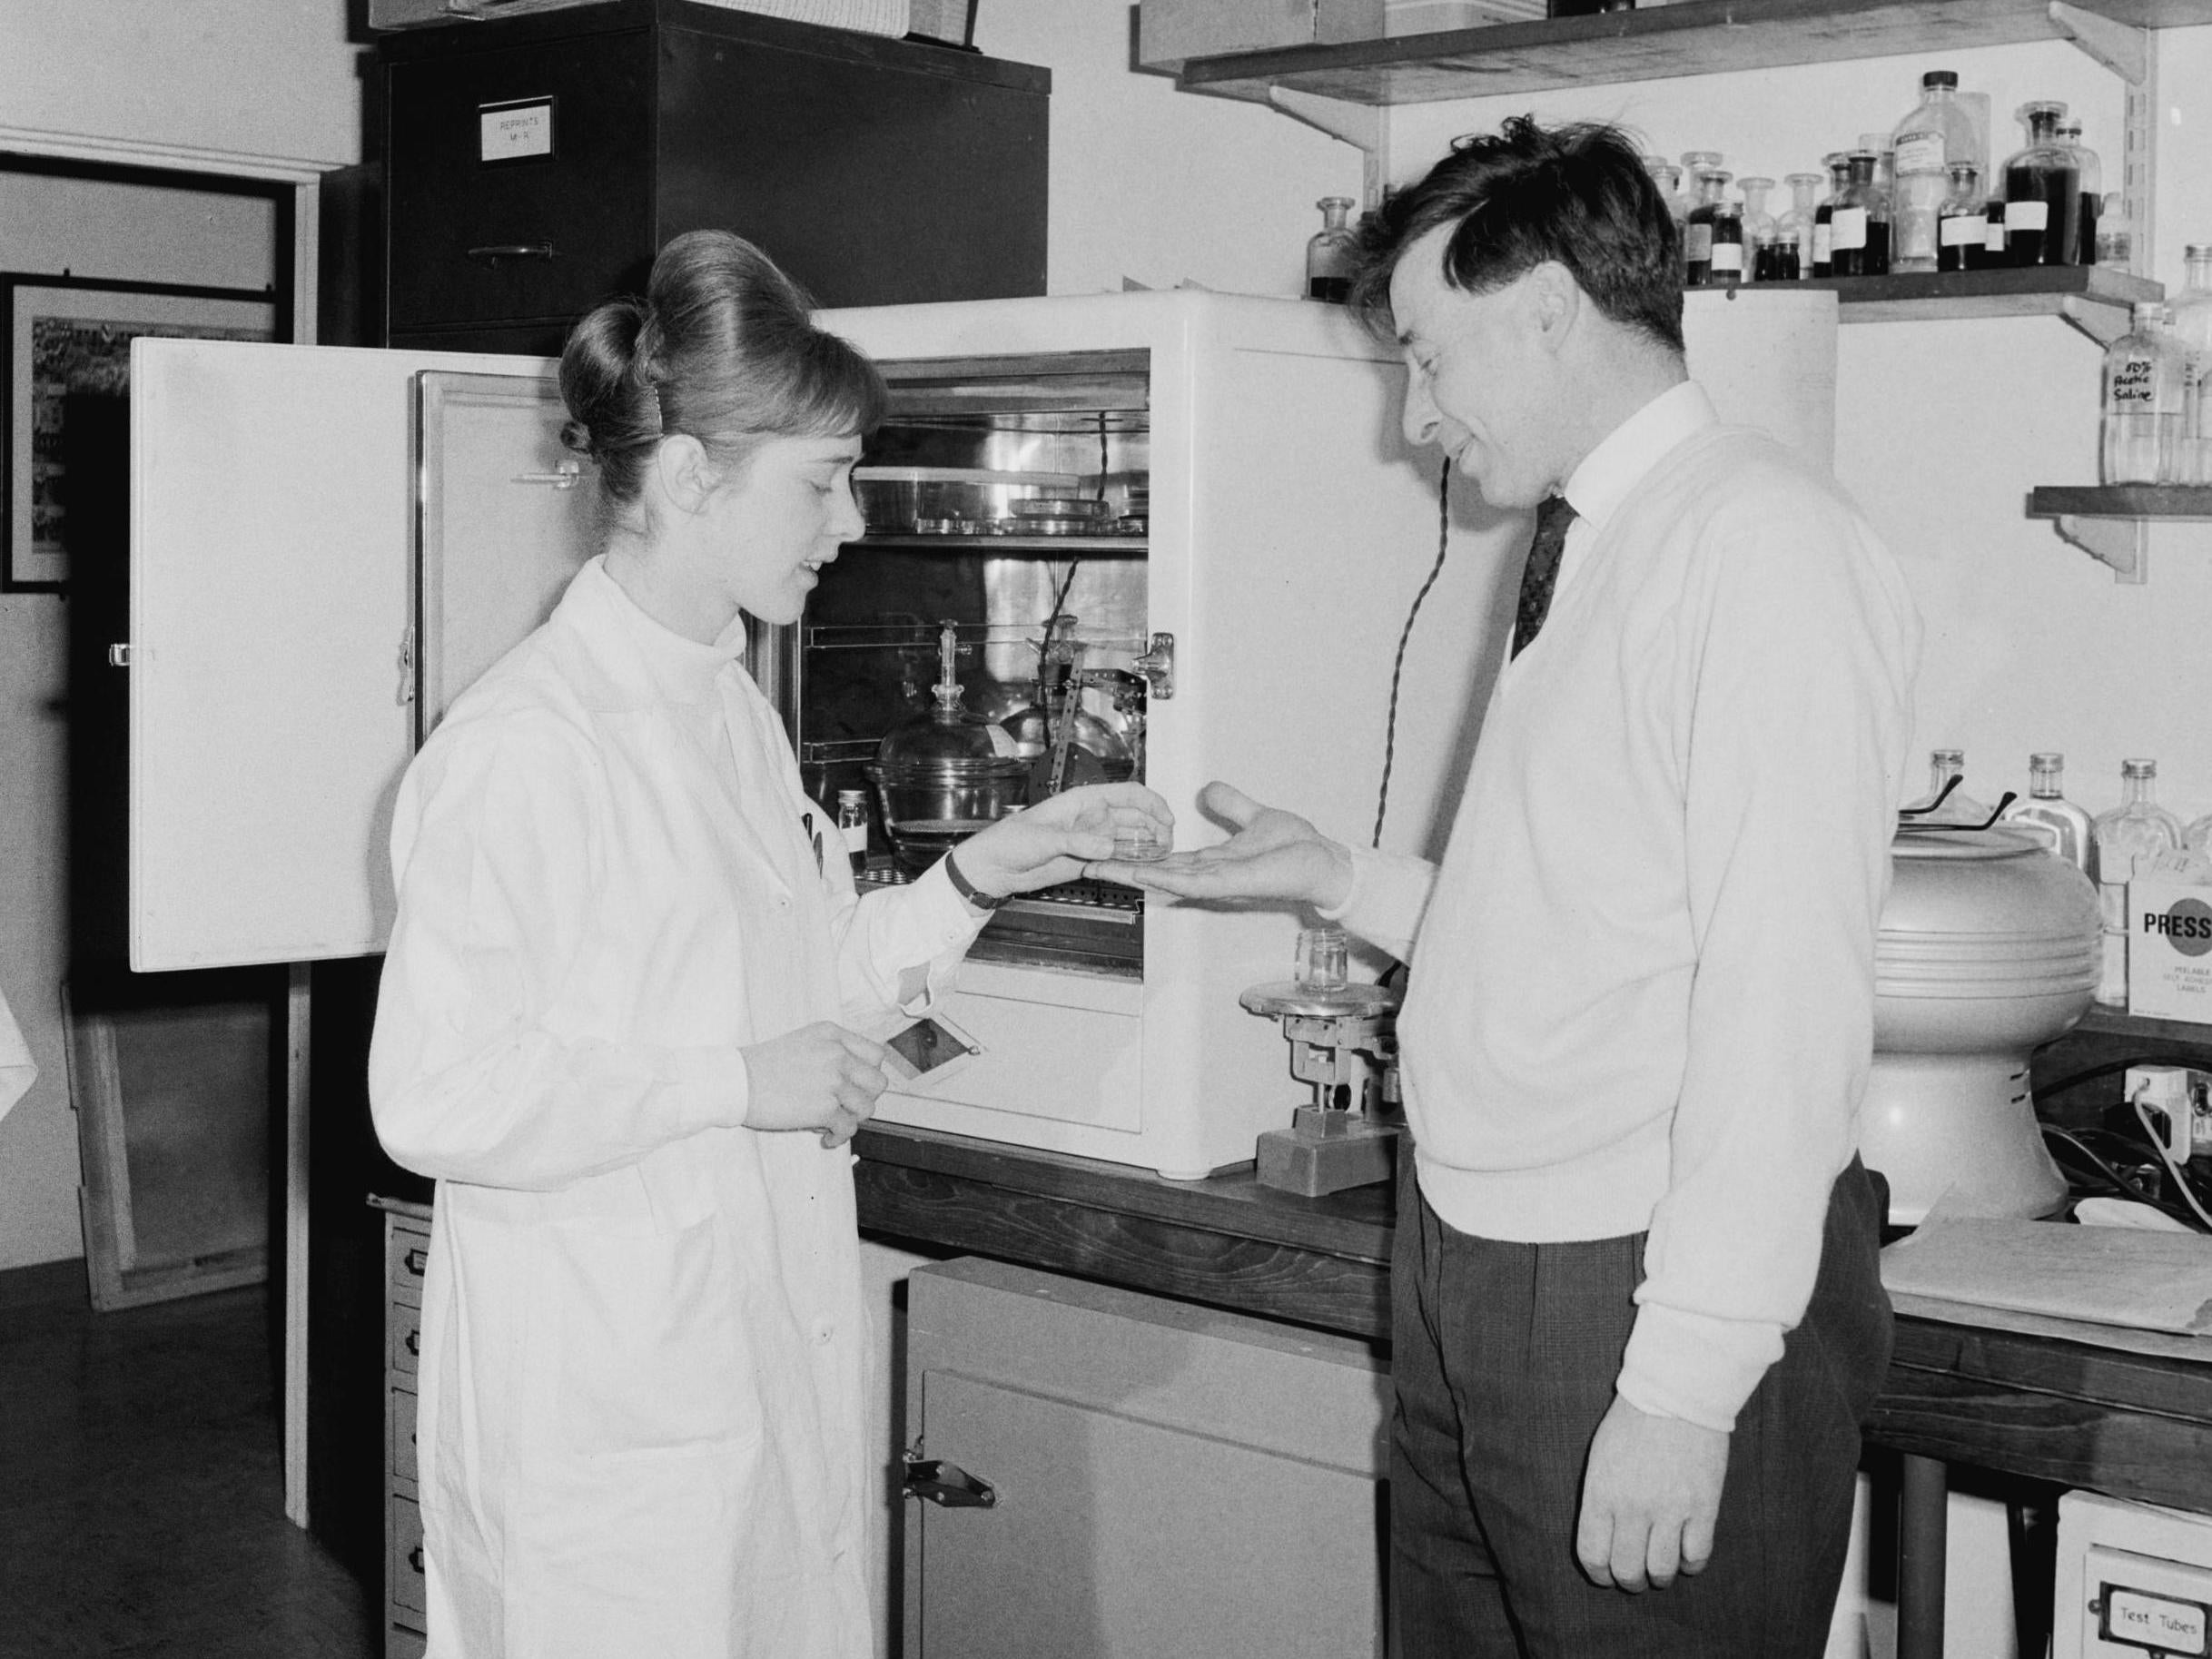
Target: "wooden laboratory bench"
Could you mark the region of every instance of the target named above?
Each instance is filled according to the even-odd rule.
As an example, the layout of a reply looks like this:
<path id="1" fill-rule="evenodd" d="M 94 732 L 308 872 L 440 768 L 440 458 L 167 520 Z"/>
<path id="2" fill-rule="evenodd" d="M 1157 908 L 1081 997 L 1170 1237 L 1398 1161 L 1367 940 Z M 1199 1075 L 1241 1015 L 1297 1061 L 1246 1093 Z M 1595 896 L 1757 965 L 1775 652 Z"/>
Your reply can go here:
<path id="1" fill-rule="evenodd" d="M 1195 1182 L 1169 1181 L 1143 1170 L 896 1126 L 871 1124 L 855 1139 L 860 1226 L 870 1234 L 1010 1261 L 1358 1337 L 1387 1340 L 1392 1207 L 1384 1187 L 1306 1200 L 1258 1186 L 1248 1168 Z M 1946 1471 L 1956 1465 L 2212 1514 L 2212 1360 L 2196 1359 L 2180 1339 L 2140 1352 L 2100 1345 L 2096 1328 L 2028 1319 L 1989 1325 L 1965 1311 L 1902 1300 L 1891 1376 L 1867 1431 L 1868 1443 L 1902 1455 L 1899 1590 L 1899 1659 L 1934 1659 L 1941 1654 Z"/>

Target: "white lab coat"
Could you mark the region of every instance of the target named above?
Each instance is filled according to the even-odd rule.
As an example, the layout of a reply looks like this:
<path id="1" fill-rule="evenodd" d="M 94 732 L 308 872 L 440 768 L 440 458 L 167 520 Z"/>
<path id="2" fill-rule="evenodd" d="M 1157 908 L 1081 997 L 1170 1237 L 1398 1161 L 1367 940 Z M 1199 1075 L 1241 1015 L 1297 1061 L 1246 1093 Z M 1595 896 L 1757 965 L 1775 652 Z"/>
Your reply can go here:
<path id="1" fill-rule="evenodd" d="M 400 904 L 384 972 L 370 1062 L 374 1121 L 394 1159 L 439 1180 L 424 1298 L 419 1439 L 431 1659 L 859 1659 L 872 1652 L 864 1555 L 866 1508 L 885 1477 L 868 1466 L 861 1400 L 867 1328 L 860 1294 L 850 1151 L 824 1150 L 815 1134 L 749 1131 L 741 1046 L 824 1019 L 881 1032 L 900 1005 L 919 1012 L 979 925 L 939 872 L 908 887 L 857 899 L 834 826 L 804 794 L 787 737 L 734 652 L 686 640 L 646 617 L 595 561 L 578 575 L 549 621 L 459 700 L 401 784 L 391 844 Z"/>

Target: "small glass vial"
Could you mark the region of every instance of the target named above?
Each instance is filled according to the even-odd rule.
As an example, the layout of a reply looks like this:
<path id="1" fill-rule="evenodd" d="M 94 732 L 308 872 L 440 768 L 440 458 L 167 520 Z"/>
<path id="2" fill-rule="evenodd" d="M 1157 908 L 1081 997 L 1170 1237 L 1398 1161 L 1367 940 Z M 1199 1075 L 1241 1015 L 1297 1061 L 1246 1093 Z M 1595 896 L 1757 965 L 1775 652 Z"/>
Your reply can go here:
<path id="1" fill-rule="evenodd" d="M 2040 751 L 2030 755 L 2029 797 L 2014 804 L 2005 814 L 2006 822 L 2017 822 L 2037 829 L 2049 840 L 2053 853 L 2087 874 L 2090 859 L 2091 818 L 2084 810 L 2065 798 L 2062 792 L 2063 754 Z"/>
<path id="2" fill-rule="evenodd" d="M 1775 181 L 1753 175 L 1737 181 L 1743 200 L 1741 224 L 1743 251 L 1743 280 L 1749 281 L 1781 281 L 1777 259 L 1777 222 L 1765 209 L 1765 200 Z"/>
<path id="3" fill-rule="evenodd" d="M 1985 266 L 1986 208 L 1979 180 L 1979 170 L 1972 163 L 1952 163 L 1947 170 L 1950 191 L 1938 211 L 1937 270 L 1946 272 L 1979 270 Z"/>
<path id="4" fill-rule="evenodd" d="M 2182 425 L 2177 440 L 2173 471 L 2176 482 L 2197 485 L 2212 484 L 2212 244 L 2190 244 L 2186 251 L 2186 284 L 2171 301 L 2168 338 L 2181 352 L 2184 380 Z"/>
<path id="5" fill-rule="evenodd" d="M 2125 1008 L 2127 1001 L 2127 889 L 2138 857 L 2177 851 L 2182 844 L 2183 827 L 2173 815 L 2156 804 L 2156 761 L 2148 759 L 2124 760 L 2122 805 L 2097 816 L 2093 823 L 2091 878 L 2098 884 L 2102 938 L 2101 973 L 2094 999 L 2102 1005 Z"/>
<path id="6" fill-rule="evenodd" d="M 1832 274 L 1842 277 L 1881 274 L 1871 242 L 1877 156 L 1867 150 L 1855 150 L 1848 153 L 1849 176 L 1843 188 L 1835 200 L 1832 213 Z"/>
<path id="7" fill-rule="evenodd" d="M 1815 269 L 1815 236 L 1819 193 L 1825 181 L 1823 174 L 1794 172 L 1783 179 L 1792 193 L 1792 205 L 1777 222 L 1774 264 L 1777 281 L 1811 280 Z"/>
<path id="8" fill-rule="evenodd" d="M 1698 195 L 1686 221 L 1685 283 L 1689 286 L 1732 286 L 1741 281 L 1743 274 L 1743 242 L 1741 209 L 1725 199 L 1724 191 L 1733 175 L 1721 169 L 1705 169 L 1697 174 Z"/>
<path id="9" fill-rule="evenodd" d="M 855 880 L 864 874 L 868 864 L 869 825 L 866 792 L 862 789 L 847 788 L 837 791 L 837 825 Z"/>
<path id="10" fill-rule="evenodd" d="M 2104 360 L 2100 479 L 2106 484 L 2168 482 L 2174 479 L 2185 406 L 2186 351 L 2165 334 L 2162 301 L 2136 301 L 2131 330 L 2108 346 Z"/>
<path id="11" fill-rule="evenodd" d="M 2080 192 L 2079 163 L 2075 152 L 2059 141 L 2058 128 L 2068 108 L 2061 101 L 2035 101 L 2022 105 L 2017 114 L 2028 129 L 2029 144 L 2006 161 L 2003 186 L 2008 263 L 2014 266 L 2064 265 L 2075 263 L 2079 258 Z"/>
<path id="12" fill-rule="evenodd" d="M 1849 184 L 1849 154 L 1845 152 L 1829 153 L 1823 159 L 1823 165 L 1827 169 L 1829 192 L 1816 207 L 1813 242 L 1814 249 L 1812 276 L 1825 279 L 1834 274 L 1832 260 L 1832 217 L 1834 209 Z"/>
<path id="13" fill-rule="evenodd" d="M 1293 970 L 1293 982 L 1311 991 L 1341 990 L 1348 982 L 1348 936 L 1343 929 L 1330 925 L 1300 930 L 1297 935 Z"/>
<path id="14" fill-rule="evenodd" d="M 1973 160 L 1977 151 L 1973 123 L 1967 108 L 1956 99 L 1957 74 L 1937 69 L 1921 75 L 1921 102 L 1898 123 L 1891 136 L 1894 167 L 1895 208 L 1891 270 L 1902 272 L 1939 270 L 1939 212 L 1951 192 L 1949 169 L 1955 163 Z"/>
<path id="15" fill-rule="evenodd" d="M 2082 123 L 2070 114 L 2058 124 L 2057 140 L 2074 153 L 2079 180 L 2079 212 L 2075 263 L 2089 265 L 2096 264 L 2102 202 L 2101 163 L 2098 155 L 2082 142 Z"/>
<path id="16" fill-rule="evenodd" d="M 1306 299 L 1340 304 L 1348 298 L 1356 238 L 1347 221 L 1355 202 L 1350 198 L 1331 196 L 1321 199 L 1316 204 L 1324 216 L 1324 227 L 1308 241 L 1305 257 Z"/>

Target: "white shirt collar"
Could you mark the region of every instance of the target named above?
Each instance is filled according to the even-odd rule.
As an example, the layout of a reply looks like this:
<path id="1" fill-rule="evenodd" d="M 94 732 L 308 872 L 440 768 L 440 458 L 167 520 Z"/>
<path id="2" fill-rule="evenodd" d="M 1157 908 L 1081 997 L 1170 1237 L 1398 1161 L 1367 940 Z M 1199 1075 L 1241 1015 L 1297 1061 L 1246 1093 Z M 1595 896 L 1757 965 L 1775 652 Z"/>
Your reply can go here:
<path id="1" fill-rule="evenodd" d="M 1585 457 L 1567 479 L 1562 492 L 1581 519 L 1588 521 L 1592 532 L 1600 531 L 1625 499 L 1670 451 L 1694 434 L 1718 422 L 1707 392 L 1694 380 L 1685 380 L 1651 400 L 1611 431 Z"/>

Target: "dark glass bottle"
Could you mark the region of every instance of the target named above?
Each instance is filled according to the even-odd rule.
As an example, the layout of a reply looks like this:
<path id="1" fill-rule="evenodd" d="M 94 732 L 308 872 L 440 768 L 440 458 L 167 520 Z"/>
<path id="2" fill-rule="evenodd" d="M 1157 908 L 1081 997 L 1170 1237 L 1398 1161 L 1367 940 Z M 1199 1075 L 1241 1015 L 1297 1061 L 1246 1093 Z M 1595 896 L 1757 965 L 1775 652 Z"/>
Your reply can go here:
<path id="1" fill-rule="evenodd" d="M 1688 245 L 1685 262 L 1685 281 L 1689 286 L 1735 286 L 1746 278 L 1743 223 L 1741 208 L 1725 199 L 1725 189 L 1733 175 L 1724 170 L 1708 169 L 1698 173 L 1699 196 L 1687 219 Z"/>
<path id="2" fill-rule="evenodd" d="M 1886 245 L 1881 250 L 1881 266 L 1876 267 L 1876 251 L 1871 244 L 1877 156 L 1871 151 L 1856 150 L 1848 153 L 1848 180 L 1835 200 L 1831 220 L 1832 274 L 1838 277 L 1880 274 L 1886 266 Z"/>
<path id="3" fill-rule="evenodd" d="M 1893 236 L 1893 159 L 1886 133 L 1861 133 L 1858 148 L 1874 154 L 1875 162 L 1868 195 L 1868 220 L 1864 275 L 1882 275 L 1890 273 Z"/>
<path id="4" fill-rule="evenodd" d="M 2009 158 L 2005 165 L 2004 193 L 2008 264 L 2015 266 L 2068 265 L 2077 262 L 2079 254 L 2080 185 L 2077 154 L 2058 139 L 2058 125 L 2066 114 L 2066 104 L 2053 100 L 2024 104 L 2018 114 L 2029 130 L 2029 146 Z"/>
<path id="5" fill-rule="evenodd" d="M 1831 153 L 1822 158 L 1828 173 L 1829 193 L 1815 207 L 1811 274 L 1815 278 L 1826 278 L 1834 274 L 1832 264 L 1832 213 L 1836 200 L 1842 193 L 1848 183 L 1848 153 Z"/>
<path id="6" fill-rule="evenodd" d="M 1970 271 L 1983 269 L 1986 235 L 1986 209 L 1979 183 L 1979 168 L 1970 163 L 1953 163 L 1947 168 L 1949 190 L 1938 211 L 1936 258 L 1939 272 Z"/>
<path id="7" fill-rule="evenodd" d="M 2102 200 L 2101 163 L 2098 156 L 2082 142 L 2082 123 L 2070 115 L 2058 126 L 2058 140 L 2075 153 L 2079 183 L 2077 264 L 2092 265 L 2097 263 Z"/>

